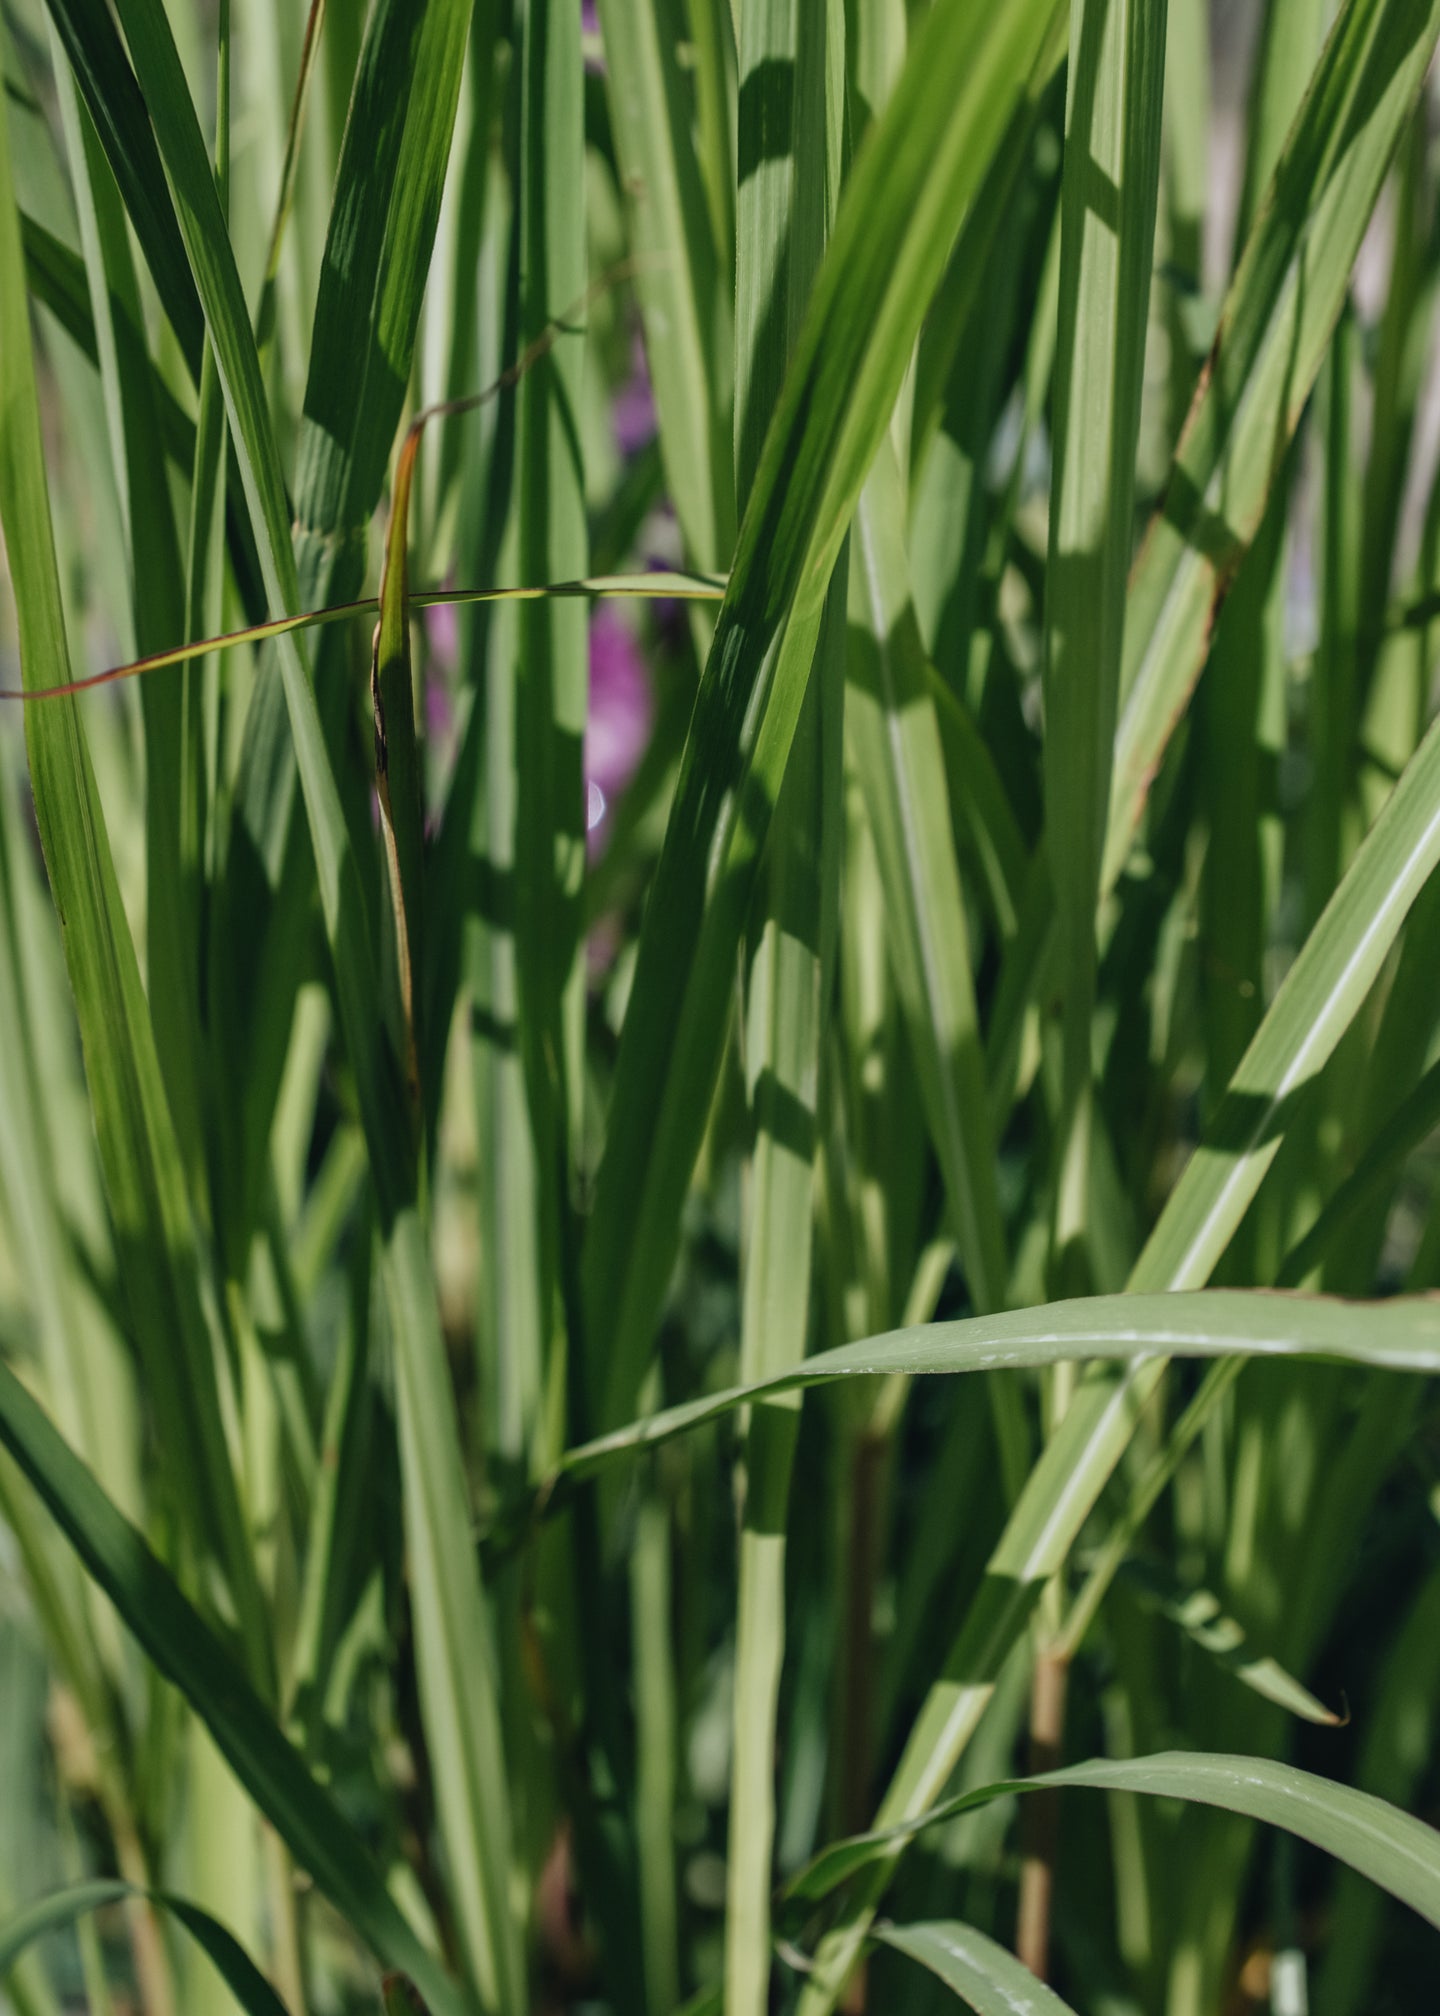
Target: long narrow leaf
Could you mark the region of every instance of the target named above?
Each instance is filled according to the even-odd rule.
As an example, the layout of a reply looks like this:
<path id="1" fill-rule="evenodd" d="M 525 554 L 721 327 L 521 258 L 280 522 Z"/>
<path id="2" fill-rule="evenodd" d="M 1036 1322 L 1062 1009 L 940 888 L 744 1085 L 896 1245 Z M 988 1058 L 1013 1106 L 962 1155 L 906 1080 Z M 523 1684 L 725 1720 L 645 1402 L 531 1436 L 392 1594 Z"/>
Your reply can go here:
<path id="1" fill-rule="evenodd" d="M 1074 0 L 1061 209 L 1060 290 L 1044 658 L 1046 830 L 1063 953 L 1064 1090 L 1057 1158 L 1057 1246 L 1062 1261 L 1085 1229 L 1089 1211 L 1091 1049 L 1096 967 L 1095 918 L 1110 792 L 1112 754 L 1126 618 L 1126 582 L 1131 550 L 1135 468 L 1158 185 L 1167 10 L 1142 0 Z"/>
<path id="2" fill-rule="evenodd" d="M 47 1896 L 0 1927 L 0 1981 L 13 1969 L 26 1948 L 35 1940 L 70 1925 L 83 1916 L 112 1903 L 139 1897 L 162 1909 L 182 1925 L 215 1966 L 247 2016 L 286 2016 L 284 2004 L 233 1936 L 214 1917 L 187 1900 L 163 1892 L 141 1891 L 123 1881 L 94 1881 Z"/>
<path id="3" fill-rule="evenodd" d="M 1293 1832 L 1364 1875 L 1440 1927 L 1440 1834 L 1424 1823 L 1371 1795 L 1269 1759 L 1206 1754 L 1171 1753 L 1132 1760 L 1097 1760 L 1029 1779 L 1008 1781 L 960 1795 L 917 1822 L 922 1827 L 1009 1794 L 1065 1785 L 1124 1791 L 1220 1807 Z M 826 1850 L 794 1880 L 789 1893 L 812 1901 L 918 1830 L 916 1824 Z"/>
<path id="4" fill-rule="evenodd" d="M 1166 497 L 1136 566 L 1127 615 L 1121 715 L 1116 735 L 1115 786 L 1104 856 L 1107 885 L 1119 871 L 1161 755 L 1205 660 L 1217 608 L 1256 529 L 1328 345 L 1367 222 L 1440 35 L 1440 8 L 1430 0 L 1351 0 L 1342 10 L 1274 176 L 1223 311 L 1219 335 L 1175 457 Z"/>
<path id="5" fill-rule="evenodd" d="M 886 904 L 889 949 L 971 1298 L 979 1312 L 995 1310 L 1005 1301 L 1007 1269 L 965 911 L 953 845 L 951 815 L 937 713 L 910 588 L 903 535 L 902 491 L 892 448 L 884 444 L 860 497 L 852 542 L 851 631 L 847 668 L 847 735 L 866 808 Z"/>
<path id="6" fill-rule="evenodd" d="M 678 1404 L 567 1452 L 555 1477 L 578 1479 L 764 1397 L 857 1377 L 919 1376 L 1009 1370 L 1083 1359 L 1132 1363 L 1143 1369 L 1169 1357 L 1328 1357 L 1378 1369 L 1430 1373 L 1440 1370 L 1440 1304 L 1428 1297 L 1400 1297 L 1362 1306 L 1339 1299 L 1258 1291 L 1213 1289 L 1187 1293 L 1136 1293 L 1086 1298 L 905 1329 L 822 1352 L 765 1379 Z"/>
<path id="7" fill-rule="evenodd" d="M 144 98 L 104 0 L 50 0 L 51 13 L 104 147 L 154 281 L 193 379 L 198 381 L 204 321 Z"/>
<path id="8" fill-rule="evenodd" d="M 1063 2016 L 1075 2016 L 1069 2006 L 1012 1954 L 972 1926 L 951 1922 L 879 1927 L 876 1936 L 880 1941 L 931 1970 L 981 2016 Z"/>
<path id="9" fill-rule="evenodd" d="M 110 1206 L 126 1262 L 126 1293 L 149 1374 L 150 1393 L 180 1475 L 198 1541 L 221 1563 L 243 1622 L 255 1671 L 263 1671 L 267 1653 L 254 1568 L 222 1421 L 214 1342 L 203 1306 L 201 1266 L 181 1159 L 167 1103 L 152 1026 L 121 898 L 85 737 L 73 699 L 27 713 L 27 737 L 37 818 L 62 925 Z M 15 589 L 23 678 L 29 688 L 68 678 L 68 658 L 45 475 L 17 212 L 11 194 L 9 144 L 0 130 L 0 403 L 0 510 Z"/>
<path id="10" fill-rule="evenodd" d="M 612 118 L 620 167 L 631 207 L 632 239 L 640 259 L 637 280 L 660 427 L 661 451 L 691 564 L 710 569 L 727 564 L 734 537 L 735 495 L 725 430 L 729 286 L 718 271 L 679 67 L 677 0 L 600 0 Z"/>
<path id="11" fill-rule="evenodd" d="M 1047 0 L 1026 0 L 987 15 L 964 6 L 939 8 L 926 18 L 893 99 L 856 164 L 765 448 L 688 740 L 668 837 L 652 889 L 617 1070 L 611 1128 L 586 1249 L 586 1303 L 591 1349 L 610 1369 L 607 1417 L 621 1419 L 633 1403 L 670 1268 L 683 1196 L 702 1132 L 723 1043 L 728 974 L 798 714 L 833 563 L 900 387 L 914 338 L 953 236 L 1041 48 L 1054 10 Z"/>
<path id="12" fill-rule="evenodd" d="M 814 1184 L 825 1007 L 832 978 L 839 903 L 844 579 L 838 567 L 772 835 L 770 862 L 746 994 L 745 1062 L 755 1132 L 742 1306 L 741 1373 L 746 1381 L 795 1363 L 806 1350 L 813 1253 Z M 842 24 L 826 0 L 746 0 L 740 23 L 741 154 L 749 169 L 738 192 L 736 487 L 748 499 L 760 447 L 829 229 L 826 66 Z M 798 1418 L 791 1400 L 756 1409 L 747 1434 L 744 1519 L 738 1568 L 732 1782 L 725 1936 L 726 2016 L 763 2016 L 769 2002 L 771 1869 L 775 1828 L 775 1732 L 785 1640 L 786 1511 Z M 766 133 L 777 116 L 790 147 L 764 159 Z"/>
<path id="13" fill-rule="evenodd" d="M 10 1370 L 0 1365 L 0 1436 L 147 1654 L 193 1706 L 252 1798 L 329 1896 L 386 1961 L 411 1973 L 440 2010 L 459 2010 L 459 1997 L 434 1959 L 424 1950 L 346 1821 L 309 1773 L 224 1650 L 134 1528 L 116 1510 Z"/>

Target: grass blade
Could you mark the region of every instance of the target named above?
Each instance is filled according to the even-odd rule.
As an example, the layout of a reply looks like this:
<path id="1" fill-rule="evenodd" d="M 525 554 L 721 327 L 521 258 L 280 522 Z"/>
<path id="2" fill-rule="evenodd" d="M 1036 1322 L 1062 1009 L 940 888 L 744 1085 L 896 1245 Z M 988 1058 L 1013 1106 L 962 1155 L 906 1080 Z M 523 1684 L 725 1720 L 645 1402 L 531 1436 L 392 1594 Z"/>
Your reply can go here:
<path id="1" fill-rule="evenodd" d="M 796 1362 L 806 1349 L 814 1240 L 815 1165 L 825 1005 L 830 998 L 839 901 L 843 680 L 843 560 L 835 578 L 777 811 L 747 987 L 744 1060 L 754 1132 L 741 1321 L 741 1377 L 747 1382 Z M 844 23 L 824 0 L 747 0 L 739 19 L 740 157 L 749 167 L 739 187 L 737 229 L 736 483 L 742 500 L 752 491 L 763 430 L 772 413 L 829 227 L 826 72 Z M 798 1415 L 790 1400 L 755 1409 L 746 1434 L 743 1519 L 738 1570 L 732 1772 L 725 1930 L 726 2016 L 765 2016 L 770 1992 L 770 1898 L 775 1831 L 775 1731 L 785 1640 L 786 1519 Z M 765 159 L 768 130 L 788 133 L 789 148 Z"/>
<path id="2" fill-rule="evenodd" d="M 75 253 L 22 209 L 21 220 L 28 283 L 32 296 L 47 309 L 90 362 L 98 364 L 98 345 L 94 322 L 90 312 L 84 263 Z M 237 470 L 227 469 L 226 524 L 227 547 L 243 607 L 254 614 L 264 607 L 253 537 Z M 166 459 L 183 474 L 194 469 L 195 426 L 173 391 L 157 370 L 153 387 Z M 139 344 L 139 332 L 126 331 L 126 342 Z M 112 301 L 111 319 L 126 319 Z"/>
<path id="3" fill-rule="evenodd" d="M 423 1949 L 338 1809 L 314 1781 L 220 1644 L 137 1532 L 116 1510 L 7 1367 L 0 1366 L 0 1436 L 140 1645 L 205 1723 L 236 1775 L 300 1861 L 383 1960 L 412 1974 L 439 2011 L 459 2011 L 461 2000 L 434 1958 Z"/>
<path id="4" fill-rule="evenodd" d="M 1200 1147 L 1187 1165 L 1135 1267 L 1135 1288 L 1196 1286 L 1207 1279 L 1272 1162 L 1302 1093 L 1326 1063 L 1366 997 L 1416 898 L 1440 861 L 1440 734 L 1433 728 L 1402 776 L 1290 970 L 1237 1070 Z"/>
<path id="5" fill-rule="evenodd" d="M 1064 1276 L 1088 1221 L 1092 1028 L 1096 982 L 1095 917 L 1107 815 L 1131 553 L 1135 469 L 1158 189 L 1167 10 L 1142 0 L 1073 0 L 1061 204 L 1060 294 L 1055 397 L 1055 455 L 1052 473 L 1045 600 L 1044 755 L 1046 830 L 1062 951 L 1064 1083 L 1057 1145 L 1056 1258 Z"/>
<path id="6" fill-rule="evenodd" d="M 142 251 L 193 380 L 198 381 L 204 326 L 201 308 L 143 94 L 104 0 L 50 0 L 50 11 L 116 179 Z"/>
<path id="7" fill-rule="evenodd" d="M 526 1424 L 531 1453 L 555 1442 L 565 1407 L 563 1328 L 557 1320 L 561 1253 L 574 1245 L 567 1219 L 582 1104 L 584 980 L 579 964 L 586 811 L 582 756 L 588 700 L 588 621 L 579 604 L 535 601 L 521 606 L 516 627 L 515 720 L 515 944 L 520 1046 L 525 1073 L 539 1232 L 536 1308 L 542 1359 L 529 1380 L 535 1396 L 547 1392 L 557 1410 L 547 1436 L 537 1415 Z M 556 333 L 587 286 L 583 216 L 571 193 L 585 178 L 580 16 L 526 2 L 516 26 L 521 39 L 521 163 L 519 183 L 519 351 L 535 358 L 518 383 L 516 424 L 518 563 L 522 581 L 584 573 L 588 544 L 580 419 L 584 360 L 582 332 Z"/>
<path id="8" fill-rule="evenodd" d="M 1239 1620 L 1226 1613 L 1218 1597 L 1209 1589 L 1187 1587 L 1150 1560 L 1127 1563 L 1125 1575 L 1144 1603 L 1172 1622 L 1204 1653 L 1243 1684 L 1295 1716 L 1318 1726 L 1337 1727 L 1342 1720 L 1296 1680 L 1275 1658 L 1261 1653 L 1249 1640 Z"/>
<path id="9" fill-rule="evenodd" d="M 916 1326 L 824 1351 L 750 1385 L 733 1387 L 650 1415 L 567 1452 L 548 1488 L 565 1479 L 577 1481 L 760 1399 L 858 1377 L 922 1376 L 1011 1370 L 1082 1359 L 1147 1366 L 1162 1358 L 1323 1357 L 1396 1372 L 1430 1373 L 1440 1369 L 1440 1306 L 1427 1297 L 1400 1297 L 1360 1307 L 1343 1299 L 1213 1288 L 1185 1293 L 1137 1293 L 1082 1298 L 1021 1310 Z"/>
<path id="10" fill-rule="evenodd" d="M 0 1981 L 15 1967 L 27 1945 L 106 1905 L 138 1897 L 166 1911 L 180 1923 L 210 1959 L 247 2016 L 286 2016 L 284 2004 L 232 1935 L 216 1919 L 187 1900 L 161 1892 L 143 1891 L 121 1881 L 98 1881 L 79 1885 L 41 1900 L 0 1927 Z"/>
<path id="11" fill-rule="evenodd" d="M 980 2016 L 1014 2016 L 1023 2009 L 1030 2016 L 1075 2016 L 1068 2005 L 1007 1950 L 971 1926 L 950 1922 L 880 1927 L 876 1935 L 884 1944 L 928 1967 Z"/>
<path id="12" fill-rule="evenodd" d="M 945 8 L 928 15 L 894 97 L 856 164 L 766 444 L 691 729 L 669 830 L 650 898 L 617 1069 L 610 1132 L 585 1249 L 588 1347 L 611 1368 L 605 1416 L 615 1422 L 632 1407 L 670 1268 L 683 1196 L 698 1147 L 722 1050 L 727 1008 L 727 978 L 798 713 L 831 572 L 864 479 L 886 429 L 914 339 L 954 233 L 1032 67 L 1054 10 L 1045 0 L 1028 0 L 985 18 L 966 8 Z"/>
<path id="13" fill-rule="evenodd" d="M 379 500 L 405 396 L 460 85 L 470 7 L 465 0 L 443 0 L 419 9 L 408 0 L 385 0 L 370 10 L 337 172 L 311 338 L 310 362 L 296 458 L 296 595 L 267 594 L 272 613 L 348 601 L 359 594 L 366 564 L 368 524 Z M 295 816 L 296 753 L 286 732 L 286 693 L 267 680 L 248 712 L 214 936 L 219 968 L 210 989 L 222 1012 L 216 1046 L 227 1056 L 240 1107 L 222 1104 L 227 1164 L 236 1193 L 225 1215 L 247 1232 L 258 1209 L 310 903 L 304 827 Z M 345 682 L 357 670 L 342 633 L 317 653 L 316 680 L 326 737 L 334 742 L 345 710 Z"/>
<path id="14" fill-rule="evenodd" d="M 667 479 L 691 563 L 705 569 L 725 566 L 734 543 L 735 499 L 726 431 L 729 285 L 720 273 L 677 55 L 679 0 L 600 0 L 613 131 L 621 173 L 630 201 L 631 239 L 639 259 L 637 280 Z"/>
<path id="15" fill-rule="evenodd" d="M 183 633 L 186 593 L 174 516 L 169 501 L 155 394 L 157 380 L 143 335 L 144 319 L 123 210 L 96 134 L 62 61 L 57 61 L 59 95 L 79 212 L 102 381 L 110 424 L 111 454 L 126 540 L 135 649 L 147 654 Z M 193 1195 L 203 1206 L 206 1196 L 200 1071 L 198 830 L 184 843 L 183 691 L 180 678 L 150 681 L 141 690 L 146 762 L 146 986 L 170 1107 Z M 205 440 L 206 370 L 202 363 L 197 446 Z M 218 387 L 211 390 L 218 416 Z"/>
<path id="16" fill-rule="evenodd" d="M 1383 1692 L 1364 1739 L 1356 1775 L 1365 1789 L 1404 1809 L 1415 1806 L 1418 1774 L 1430 1749 L 1440 1672 L 1440 1577 L 1433 1570 L 1399 1629 L 1387 1660 Z M 1355 2016 L 1369 2001 L 1383 1922 L 1383 1899 L 1368 1885 L 1347 1871 L 1340 1875 L 1332 1907 L 1329 1949 L 1317 1983 L 1316 2005 L 1334 2016 Z"/>
<path id="17" fill-rule="evenodd" d="M 924 1818 L 923 1826 L 1010 1793 L 1065 1786 L 1125 1791 L 1219 1807 L 1291 1831 L 1370 1879 L 1440 1927 L 1440 1832 L 1373 1796 L 1265 1758 L 1177 1753 L 1126 1760 L 1097 1760 L 1029 1779 L 1009 1781 L 960 1795 Z M 916 1831 L 913 1826 L 828 1849 L 794 1881 L 788 1894 L 814 1900 Z"/>
<path id="18" fill-rule="evenodd" d="M 1366 997 L 1411 904 L 1440 859 L 1440 728 L 1437 724 L 1408 767 L 1323 916 L 1302 949 L 1233 1080 L 1204 1142 L 1187 1165 L 1130 1277 L 1135 1294 L 1201 1286 L 1228 1243 L 1276 1153 L 1299 1092 L 1322 1066 Z M 1130 1439 L 1141 1409 L 1163 1376 L 1164 1360 L 1154 1360 L 1120 1377 L 1100 1369 L 1085 1381 L 1026 1487 L 990 1564 L 993 1609 L 977 1603 L 918 1722 L 885 1804 L 886 1817 L 899 1818 L 927 1784 L 943 1783 L 988 1700 L 1003 1649 L 1013 1642 L 1043 1582 L 1062 1564 L 1076 1533 Z M 858 1920 L 833 1942 L 824 1988 L 811 1984 L 817 1998 L 832 1992 L 855 1954 Z"/>
<path id="19" fill-rule="evenodd" d="M 121 899 L 87 746 L 72 699 L 27 715 L 27 737 L 37 818 L 64 934 L 106 1187 L 125 1266 L 126 1296 L 146 1363 L 151 1397 L 181 1477 L 187 1518 L 223 1569 L 245 1632 L 253 1671 L 263 1673 L 268 1656 L 254 1567 L 222 1423 L 215 1348 L 203 1306 L 200 1264 L 181 1159 L 167 1105 L 152 1027 Z M 17 211 L 12 198 L 8 144 L 0 133 L 0 308 L 5 318 L 0 373 L 5 425 L 0 430 L 0 511 L 15 588 L 23 678 L 33 686 L 69 669 L 42 450 Z"/>
<path id="20" fill-rule="evenodd" d="M 893 449 L 883 444 L 859 502 L 852 544 L 851 625 L 847 672 L 847 735 L 863 795 L 885 897 L 888 944 L 971 1300 L 982 1314 L 1005 1302 L 1007 1269 L 971 964 L 969 934 L 952 838 L 950 802 L 931 678 L 911 597 L 903 534 L 904 503 Z"/>
<path id="21" fill-rule="evenodd" d="M 1260 212 L 1222 313 L 1219 337 L 1177 450 L 1166 495 L 1137 562 L 1130 590 L 1113 797 L 1105 851 L 1105 887 L 1118 875 L 1161 755 L 1206 657 L 1216 610 L 1254 533 L 1330 341 L 1364 231 L 1440 35 L 1440 6 L 1409 0 L 1349 0 L 1337 20 Z"/>
<path id="22" fill-rule="evenodd" d="M 411 427 L 398 457 L 372 653 L 371 688 L 376 757 L 376 788 L 387 869 L 388 929 L 383 929 L 382 963 L 388 1016 L 397 1053 L 404 1059 L 407 1097 L 417 1127 L 422 1113 L 419 1058 L 417 976 L 423 969 L 422 925 L 424 802 L 420 755 L 416 732 L 410 632 L 409 553 L 411 488 L 419 442 L 418 428 Z"/>
<path id="23" fill-rule="evenodd" d="M 280 638 L 280 669 L 305 805 L 346 1053 L 354 1076 L 380 1214 L 384 1286 L 395 1344 L 407 1545 L 411 1561 L 420 1691 L 467 1965 L 483 2001 L 505 2012 L 519 2008 L 524 1979 L 509 1891 L 509 1815 L 488 1619 L 469 1531 L 468 1491 L 419 1195 L 419 1176 L 400 1068 L 376 1016 L 378 987 L 359 874 L 308 671 L 293 635 Z M 125 0 L 123 18 L 160 140 L 225 392 L 232 434 L 259 536 L 262 569 L 273 604 L 290 613 L 298 601 L 298 582 L 281 477 L 251 329 L 216 189 L 161 0 Z M 449 132 L 407 125 L 400 184 L 391 199 L 399 265 L 381 290 L 377 340 L 419 307 L 412 260 L 399 256 L 430 228 Z M 451 117 L 466 23 L 451 6 L 426 15 L 424 34 L 457 36 Z"/>

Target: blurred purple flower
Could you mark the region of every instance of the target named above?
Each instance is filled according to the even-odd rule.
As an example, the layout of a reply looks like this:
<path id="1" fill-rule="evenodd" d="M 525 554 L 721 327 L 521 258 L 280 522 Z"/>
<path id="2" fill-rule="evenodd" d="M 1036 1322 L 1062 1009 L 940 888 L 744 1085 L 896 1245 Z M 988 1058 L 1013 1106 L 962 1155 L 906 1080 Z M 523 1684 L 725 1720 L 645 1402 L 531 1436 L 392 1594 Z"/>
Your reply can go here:
<path id="1" fill-rule="evenodd" d="M 443 743 L 451 734 L 455 719 L 453 698 L 447 680 L 432 672 L 425 681 L 425 725 L 427 735 L 432 742 Z"/>
<path id="2" fill-rule="evenodd" d="M 452 604 L 429 605 L 425 610 L 423 619 L 429 653 L 436 669 L 446 675 L 452 673 L 458 661 L 459 647 L 458 616 L 456 606 Z M 453 582 L 447 581 L 447 588 L 453 586 Z"/>
<path id="3" fill-rule="evenodd" d="M 612 415 L 616 443 L 622 455 L 628 458 L 639 452 L 654 438 L 657 430 L 656 410 L 643 340 L 637 330 L 632 340 L 631 375 L 612 401 Z"/>
<path id="4" fill-rule="evenodd" d="M 646 519 L 639 542 L 644 554 L 644 567 L 647 572 L 668 572 L 683 571 L 686 563 L 678 522 L 669 498 L 661 498 Z M 649 603 L 650 616 L 660 640 L 673 647 L 678 644 L 687 620 L 684 606 L 679 600 L 669 597 L 657 597 Z"/>
<path id="5" fill-rule="evenodd" d="M 603 55 L 599 47 L 601 36 L 595 0 L 582 0 L 581 11 L 582 36 L 593 41 L 595 47 L 586 51 L 584 61 L 586 70 L 596 74 L 603 74 L 605 67 Z"/>
<path id="6" fill-rule="evenodd" d="M 583 753 L 586 788 L 586 818 L 589 850 L 593 858 L 604 845 L 608 810 L 630 781 L 649 741 L 654 715 L 654 697 L 647 668 L 633 633 L 619 612 L 601 604 L 591 620 L 589 635 L 589 703 Z"/>
<path id="7" fill-rule="evenodd" d="M 427 649 L 424 671 L 424 718 L 426 734 L 432 745 L 445 746 L 451 735 L 454 724 L 453 678 L 459 659 L 459 634 L 457 608 L 453 605 L 431 605 L 424 610 L 423 621 Z"/>
<path id="8" fill-rule="evenodd" d="M 613 967 L 622 948 L 624 936 L 621 919 L 618 913 L 611 911 L 597 918 L 587 934 L 585 942 L 585 955 L 587 978 L 592 987 L 598 987 Z"/>

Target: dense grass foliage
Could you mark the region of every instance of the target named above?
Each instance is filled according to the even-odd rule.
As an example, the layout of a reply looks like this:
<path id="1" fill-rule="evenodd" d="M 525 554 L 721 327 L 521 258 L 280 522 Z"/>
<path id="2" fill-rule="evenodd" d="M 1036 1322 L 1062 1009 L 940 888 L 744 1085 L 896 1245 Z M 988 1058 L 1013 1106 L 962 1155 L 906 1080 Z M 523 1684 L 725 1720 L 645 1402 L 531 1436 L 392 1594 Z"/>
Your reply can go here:
<path id="1" fill-rule="evenodd" d="M 1440 556 L 1435 353 L 1440 295 L 1439 0 L 217 0 L 0 0 L 0 2012 L 501 2016 L 1072 2010 L 1107 2016 L 1379 2016 L 1431 2006 L 1440 1951 L 1440 1436 L 1429 1383 L 1440 1371 L 1440 725 L 1432 725 Z"/>

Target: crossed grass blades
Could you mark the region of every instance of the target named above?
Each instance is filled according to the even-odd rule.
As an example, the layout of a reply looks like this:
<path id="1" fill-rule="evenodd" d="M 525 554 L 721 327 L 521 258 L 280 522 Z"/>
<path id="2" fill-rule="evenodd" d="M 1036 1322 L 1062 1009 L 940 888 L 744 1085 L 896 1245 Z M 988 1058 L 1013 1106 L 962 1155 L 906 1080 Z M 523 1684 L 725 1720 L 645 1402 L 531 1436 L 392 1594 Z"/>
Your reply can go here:
<path id="1" fill-rule="evenodd" d="M 1440 261 L 1431 69 L 1440 0 L 1016 0 L 985 10 L 953 0 L 315 0 L 304 17 L 274 0 L 10 0 L 0 13 L 0 510 L 8 583 L 0 861 L 0 2000 L 17 2010 L 526 2012 L 1010 2009 L 1418 2008 L 1440 1924 L 1436 1781 L 1437 956 L 1440 760 L 1430 701 L 1439 588 L 1431 358 Z"/>

